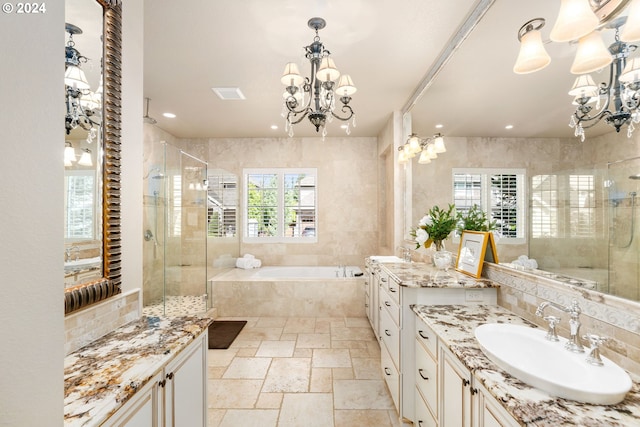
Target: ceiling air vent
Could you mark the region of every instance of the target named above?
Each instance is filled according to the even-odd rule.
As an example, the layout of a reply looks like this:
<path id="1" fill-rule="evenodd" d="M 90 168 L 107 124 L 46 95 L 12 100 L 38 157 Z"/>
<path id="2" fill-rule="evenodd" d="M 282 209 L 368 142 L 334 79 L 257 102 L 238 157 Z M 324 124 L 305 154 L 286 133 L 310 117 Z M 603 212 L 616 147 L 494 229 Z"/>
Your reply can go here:
<path id="1" fill-rule="evenodd" d="M 239 88 L 235 87 L 215 87 L 211 89 L 220 99 L 225 100 L 244 100 L 246 99 L 244 95 Z"/>

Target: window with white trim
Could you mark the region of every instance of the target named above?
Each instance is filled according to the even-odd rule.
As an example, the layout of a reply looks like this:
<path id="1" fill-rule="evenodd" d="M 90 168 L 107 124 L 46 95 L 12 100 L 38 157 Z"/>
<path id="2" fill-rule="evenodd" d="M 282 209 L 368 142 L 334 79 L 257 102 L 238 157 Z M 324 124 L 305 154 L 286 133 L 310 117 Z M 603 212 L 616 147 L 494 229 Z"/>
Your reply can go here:
<path id="1" fill-rule="evenodd" d="M 317 168 L 300 169 L 270 168 L 268 169 L 245 169 L 243 173 L 244 179 L 244 229 L 243 233 L 244 241 L 253 242 L 282 241 L 304 241 L 313 242 L 317 241 Z"/>
<path id="2" fill-rule="evenodd" d="M 537 175 L 532 177 L 531 190 L 532 209 L 531 216 L 531 234 L 532 238 L 554 238 L 559 236 L 558 223 L 559 206 L 558 201 L 558 175 Z"/>
<path id="3" fill-rule="evenodd" d="M 97 202 L 95 199 L 95 171 L 91 170 L 74 170 L 65 172 L 65 212 L 64 235 L 66 239 L 96 239 L 96 223 Z"/>
<path id="4" fill-rule="evenodd" d="M 593 238 L 596 234 L 595 178 L 592 174 L 561 174 L 559 175 L 539 175 L 532 177 L 531 193 L 532 207 L 531 219 L 532 223 L 532 238 Z"/>
<path id="5" fill-rule="evenodd" d="M 474 205 L 478 205 L 487 215 L 489 220 L 496 223 L 497 227 L 494 231 L 502 243 L 524 243 L 526 239 L 526 218 L 525 173 L 524 169 L 501 169 L 469 168 L 467 169 L 453 169 L 453 202 L 459 212 L 465 212 Z"/>
<path id="6" fill-rule="evenodd" d="M 208 175 L 207 200 L 208 224 L 208 237 L 231 237 L 236 236 L 237 232 L 238 180 L 236 175 L 224 170 L 210 170 Z"/>
<path id="7" fill-rule="evenodd" d="M 593 175 L 569 175 L 568 179 L 569 191 L 569 217 L 570 225 L 569 236 L 573 238 L 591 238 L 595 236 L 596 232 L 595 227 L 596 223 L 595 194 L 595 181 Z"/>

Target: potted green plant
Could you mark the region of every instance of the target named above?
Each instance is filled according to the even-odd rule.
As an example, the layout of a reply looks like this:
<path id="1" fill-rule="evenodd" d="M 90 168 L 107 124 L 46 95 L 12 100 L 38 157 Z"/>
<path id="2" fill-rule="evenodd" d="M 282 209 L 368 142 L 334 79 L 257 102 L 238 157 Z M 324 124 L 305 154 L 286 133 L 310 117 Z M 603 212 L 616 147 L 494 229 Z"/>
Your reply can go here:
<path id="1" fill-rule="evenodd" d="M 474 204 L 467 211 L 459 212 L 458 217 L 457 230 L 460 235 L 464 230 L 475 231 L 490 231 L 496 229 L 496 221 L 489 221 L 486 212 L 482 211 L 479 205 Z"/>

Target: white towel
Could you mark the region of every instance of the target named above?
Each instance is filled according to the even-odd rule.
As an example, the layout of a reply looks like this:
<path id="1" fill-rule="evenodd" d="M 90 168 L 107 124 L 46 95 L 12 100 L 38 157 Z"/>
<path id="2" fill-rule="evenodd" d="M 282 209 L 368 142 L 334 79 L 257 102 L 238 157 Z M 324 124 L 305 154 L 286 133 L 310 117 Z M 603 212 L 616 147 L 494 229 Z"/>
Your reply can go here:
<path id="1" fill-rule="evenodd" d="M 246 269 L 250 269 L 254 268 L 253 265 L 253 260 L 244 258 L 238 258 L 236 261 L 236 266 L 237 268 Z"/>
<path id="2" fill-rule="evenodd" d="M 258 259 L 252 258 L 248 258 L 242 257 L 244 258 L 238 258 L 236 261 L 236 267 L 239 268 L 244 269 L 248 269 L 259 268 L 261 265 L 261 261 Z"/>
<path id="3" fill-rule="evenodd" d="M 250 254 L 246 253 L 248 254 L 245 254 L 243 258 L 250 259 L 254 259 L 255 257 L 254 255 Z"/>

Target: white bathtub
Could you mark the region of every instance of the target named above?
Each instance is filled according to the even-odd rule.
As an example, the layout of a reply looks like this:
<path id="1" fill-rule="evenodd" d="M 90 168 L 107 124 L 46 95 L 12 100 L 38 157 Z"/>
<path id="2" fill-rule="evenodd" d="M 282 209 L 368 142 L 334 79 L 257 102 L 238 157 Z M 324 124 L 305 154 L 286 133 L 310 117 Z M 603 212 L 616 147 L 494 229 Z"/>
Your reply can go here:
<path id="1" fill-rule="evenodd" d="M 359 267 L 353 266 L 347 266 L 343 269 L 336 266 L 314 266 L 310 267 L 298 266 L 279 266 L 275 267 L 264 267 L 256 270 L 251 277 L 260 278 L 272 278 L 298 280 L 299 279 L 322 279 L 345 278 L 351 278 L 358 277 L 363 275 L 362 271 Z"/>
<path id="2" fill-rule="evenodd" d="M 356 276 L 363 272 L 358 266 L 346 266 L 346 278 L 343 271 L 336 266 L 317 266 L 311 267 L 289 266 L 274 266 L 248 270 L 234 268 L 209 279 L 213 303 L 218 316 L 235 317 L 364 317 L 364 276 Z"/>

